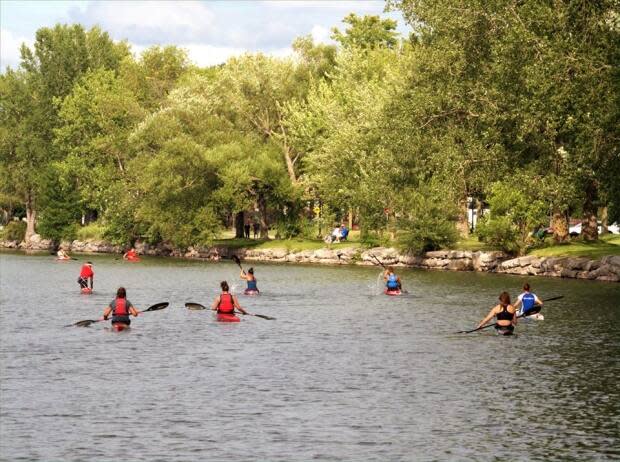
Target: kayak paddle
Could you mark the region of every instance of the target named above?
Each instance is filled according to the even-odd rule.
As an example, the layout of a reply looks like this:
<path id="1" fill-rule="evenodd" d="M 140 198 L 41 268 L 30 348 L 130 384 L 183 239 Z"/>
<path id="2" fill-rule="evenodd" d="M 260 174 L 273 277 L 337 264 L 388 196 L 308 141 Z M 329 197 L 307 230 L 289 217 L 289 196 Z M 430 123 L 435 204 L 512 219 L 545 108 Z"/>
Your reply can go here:
<path id="1" fill-rule="evenodd" d="M 239 267 L 243 273 L 244 275 L 245 273 L 245 271 L 244 271 L 239 258 L 237 255 L 232 255 L 231 258 Z"/>
<path id="2" fill-rule="evenodd" d="M 492 323 L 472 330 L 462 331 L 455 332 L 458 333 L 469 333 L 488 328 L 495 325 L 495 323 Z M 563 294 L 562 296 L 557 296 L 545 299 L 543 299 L 543 302 L 547 302 L 556 300 L 564 298 Z M 524 317 L 528 317 L 523 314 L 517 316 L 517 319 Z"/>
<path id="3" fill-rule="evenodd" d="M 187 308 L 191 310 L 204 310 L 209 309 L 203 305 L 196 303 L 189 302 L 185 303 L 186 308 Z M 276 318 L 264 315 L 246 312 L 247 313 L 242 313 L 240 314 L 253 316 L 261 318 L 268 320 L 275 320 Z"/>
<path id="4" fill-rule="evenodd" d="M 385 265 L 373 254 L 372 253 L 370 254 L 379 264 L 379 265 L 385 269 L 386 269 Z"/>
<path id="5" fill-rule="evenodd" d="M 87 327 L 94 323 L 95 323 L 107 320 L 102 317 L 96 320 L 84 320 L 76 322 L 76 323 L 64 326 L 65 327 L 69 327 L 73 326 L 80 327 Z M 169 306 L 169 302 L 164 302 L 162 303 L 158 303 L 153 305 L 146 309 L 138 312 L 142 313 L 161 310 Z"/>

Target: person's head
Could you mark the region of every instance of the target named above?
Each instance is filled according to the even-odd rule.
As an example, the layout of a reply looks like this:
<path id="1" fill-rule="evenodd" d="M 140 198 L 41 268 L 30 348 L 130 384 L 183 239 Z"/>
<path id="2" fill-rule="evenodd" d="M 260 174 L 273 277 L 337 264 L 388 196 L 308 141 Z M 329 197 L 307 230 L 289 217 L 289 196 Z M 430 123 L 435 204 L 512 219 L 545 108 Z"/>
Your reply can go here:
<path id="1" fill-rule="evenodd" d="M 254 272 L 253 267 L 252 267 L 248 269 L 248 273 L 252 275 L 254 274 Z"/>
<path id="2" fill-rule="evenodd" d="M 505 291 L 501 293 L 499 297 L 500 303 L 502 306 L 506 306 L 510 305 L 511 302 L 509 293 Z"/>
<path id="3" fill-rule="evenodd" d="M 88 261 L 87 260 L 86 265 L 93 267 L 91 266 L 93 266 L 92 262 Z"/>
<path id="4" fill-rule="evenodd" d="M 392 266 L 388 266 L 387 269 L 388 272 L 390 273 L 394 273 L 394 270 Z"/>
<path id="5" fill-rule="evenodd" d="M 227 282 L 228 281 L 223 281 L 220 283 L 221 289 L 224 292 L 228 292 L 229 290 L 229 286 Z"/>
<path id="6" fill-rule="evenodd" d="M 117 290 L 116 298 L 126 298 L 126 289 L 123 287 L 119 287 Z"/>
<path id="7" fill-rule="evenodd" d="M 529 283 L 526 282 L 523 286 L 523 290 L 527 292 L 531 291 L 530 290 L 530 286 Z"/>

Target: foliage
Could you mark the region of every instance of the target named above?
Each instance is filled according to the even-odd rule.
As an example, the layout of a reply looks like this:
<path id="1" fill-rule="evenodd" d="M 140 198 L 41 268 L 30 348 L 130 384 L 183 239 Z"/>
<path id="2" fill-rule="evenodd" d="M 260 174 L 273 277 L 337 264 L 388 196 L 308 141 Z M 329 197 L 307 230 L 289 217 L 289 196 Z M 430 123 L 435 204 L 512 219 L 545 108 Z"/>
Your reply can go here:
<path id="1" fill-rule="evenodd" d="M 106 226 L 98 222 L 94 222 L 82 227 L 77 230 L 76 235 L 77 239 L 81 241 L 94 240 L 102 240 L 106 232 Z"/>
<path id="2" fill-rule="evenodd" d="M 394 48 L 398 42 L 398 34 L 396 31 L 397 21 L 389 19 L 382 19 L 378 16 L 366 16 L 360 17 L 352 12 L 341 21 L 348 26 L 343 34 L 338 28 L 332 28 L 332 39 L 338 42 L 345 48 L 372 49 L 381 47 Z"/>
<path id="3" fill-rule="evenodd" d="M 24 239 L 26 231 L 26 223 L 21 220 L 17 221 L 11 221 L 0 231 L 0 235 L 2 239 L 12 241 L 20 241 L 20 242 Z"/>

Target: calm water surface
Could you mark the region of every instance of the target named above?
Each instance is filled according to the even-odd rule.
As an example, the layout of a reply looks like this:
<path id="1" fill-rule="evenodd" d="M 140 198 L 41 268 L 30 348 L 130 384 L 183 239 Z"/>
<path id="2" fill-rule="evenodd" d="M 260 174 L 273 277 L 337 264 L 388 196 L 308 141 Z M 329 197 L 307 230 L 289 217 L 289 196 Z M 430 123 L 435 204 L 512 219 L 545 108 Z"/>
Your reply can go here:
<path id="1" fill-rule="evenodd" d="M 411 295 L 400 297 L 377 295 L 378 268 L 254 265 L 263 296 L 239 298 L 247 310 L 277 317 L 275 322 L 247 316 L 238 324 L 215 323 L 210 312 L 185 310 L 184 302 L 211 303 L 220 280 L 236 281 L 238 293 L 242 287 L 235 264 L 194 262 L 152 258 L 135 265 L 105 257 L 85 257 L 95 262 L 95 293 L 90 296 L 80 296 L 76 280 L 81 262 L 56 263 L 51 256 L 30 256 L 4 253 L 0 255 L 0 461 L 253 461 L 602 460 L 620 460 L 620 308 L 620 285 L 570 280 L 528 278 L 541 298 L 564 295 L 565 299 L 544 306 L 545 321 L 520 323 L 513 338 L 500 338 L 488 330 L 468 335 L 453 332 L 471 327 L 488 312 L 502 289 L 516 295 L 524 278 L 470 273 L 399 271 Z M 134 319 L 130 332 L 113 333 L 102 322 L 87 328 L 62 328 L 73 321 L 98 317 L 121 284 L 128 289 L 128 297 L 140 310 L 160 301 L 170 301 L 170 308 Z"/>

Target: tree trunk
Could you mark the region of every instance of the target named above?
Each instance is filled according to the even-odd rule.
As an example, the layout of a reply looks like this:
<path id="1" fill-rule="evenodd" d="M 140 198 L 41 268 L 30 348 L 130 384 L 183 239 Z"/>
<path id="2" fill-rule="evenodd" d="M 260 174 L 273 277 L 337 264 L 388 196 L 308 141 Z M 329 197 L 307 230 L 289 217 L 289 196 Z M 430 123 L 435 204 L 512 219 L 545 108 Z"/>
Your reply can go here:
<path id="1" fill-rule="evenodd" d="M 291 158 L 290 148 L 286 145 L 284 145 L 282 149 L 283 149 L 283 153 L 284 155 L 288 173 L 291 181 L 294 185 L 297 181 L 293 162 Z"/>
<path id="2" fill-rule="evenodd" d="M 26 207 L 27 225 L 25 237 L 25 242 L 29 241 L 32 236 L 36 233 L 35 228 L 36 218 L 37 212 L 36 212 L 34 196 L 31 191 L 28 191 L 26 199 Z"/>
<path id="3" fill-rule="evenodd" d="M 567 241 L 569 237 L 569 233 L 568 220 L 566 214 L 555 210 L 552 217 L 551 226 L 553 229 L 553 238 L 556 243 L 562 243 Z"/>
<path id="4" fill-rule="evenodd" d="M 609 233 L 608 226 L 608 208 L 609 207 L 606 206 L 599 208 L 599 215 L 601 223 L 601 235 L 607 234 Z"/>
<path id="5" fill-rule="evenodd" d="M 459 200 L 459 209 L 458 220 L 456 226 L 459 234 L 463 237 L 469 237 L 468 211 L 468 207 L 467 200 Z"/>
<path id="6" fill-rule="evenodd" d="M 590 181 L 586 187 L 585 194 L 585 198 L 583 206 L 583 214 L 581 228 L 581 238 L 587 241 L 595 241 L 598 239 L 597 212 L 597 208 L 595 204 L 597 192 L 594 183 Z"/>
<path id="7" fill-rule="evenodd" d="M 352 230 L 353 226 L 353 210 L 350 208 L 348 212 L 348 227 L 350 231 Z"/>
<path id="8" fill-rule="evenodd" d="M 267 202 L 265 196 L 262 192 L 258 192 L 257 203 L 259 209 L 259 213 L 260 219 L 259 218 L 260 230 L 260 239 L 269 239 L 268 231 L 269 231 L 267 219 Z"/>
<path id="9" fill-rule="evenodd" d="M 244 238 L 244 230 L 245 218 L 243 210 L 242 212 L 238 212 L 235 216 L 235 238 Z"/>

